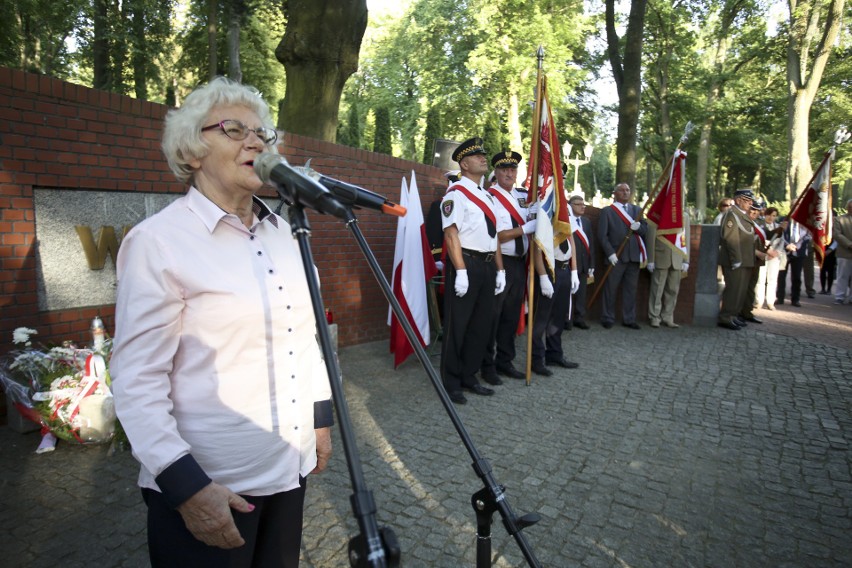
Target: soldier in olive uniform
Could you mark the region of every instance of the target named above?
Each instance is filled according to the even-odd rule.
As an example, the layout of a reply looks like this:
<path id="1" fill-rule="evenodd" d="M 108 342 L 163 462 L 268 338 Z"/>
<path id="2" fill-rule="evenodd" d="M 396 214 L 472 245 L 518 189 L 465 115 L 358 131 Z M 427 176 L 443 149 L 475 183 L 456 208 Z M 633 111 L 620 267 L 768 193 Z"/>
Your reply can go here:
<path id="1" fill-rule="evenodd" d="M 722 269 L 726 285 L 722 297 L 722 305 L 718 320 L 718 326 L 737 331 L 745 326 L 745 322 L 737 317 L 743 308 L 752 271 L 755 265 L 755 247 L 754 224 L 747 214 L 754 200 L 754 195 L 751 189 L 743 189 L 736 192 L 734 198 L 734 205 L 725 212 L 721 220 L 721 240 L 719 252 L 719 264 Z"/>

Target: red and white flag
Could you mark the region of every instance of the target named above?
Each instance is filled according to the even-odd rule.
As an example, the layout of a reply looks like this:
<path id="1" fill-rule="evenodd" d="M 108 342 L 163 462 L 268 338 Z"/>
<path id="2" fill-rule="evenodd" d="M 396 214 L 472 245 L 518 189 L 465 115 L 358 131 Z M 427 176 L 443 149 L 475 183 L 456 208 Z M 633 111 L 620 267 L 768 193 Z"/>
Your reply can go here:
<path id="1" fill-rule="evenodd" d="M 537 152 L 532 153 L 538 161 L 537 180 L 527 180 L 527 187 L 536 192 L 536 199 L 539 205 L 536 229 L 534 236 L 535 243 L 541 250 L 547 266 L 552 274 L 555 269 L 554 248 L 572 235 L 569 212 L 563 182 L 559 141 L 547 95 L 546 84 L 543 83 L 540 104 L 540 130 L 533 140 L 538 142 Z"/>
<path id="2" fill-rule="evenodd" d="M 438 273 L 426 235 L 424 219 L 414 171 L 412 171 L 410 187 L 403 178 L 400 204 L 407 209 L 406 215 L 399 218 L 395 248 L 392 283 L 393 292 L 422 346 L 428 345 L 430 341 L 430 332 L 427 293 L 427 282 Z M 391 328 L 390 350 L 394 355 L 394 367 L 398 367 L 414 350 L 392 310 L 389 314 L 389 324 Z"/>
<path id="3" fill-rule="evenodd" d="M 831 183 L 831 163 L 834 153 L 833 147 L 825 156 L 817 171 L 805 190 L 799 197 L 790 214 L 791 218 L 806 228 L 811 234 L 815 251 L 821 266 L 825 257 L 825 249 L 832 239 L 832 206 Z"/>
<path id="4" fill-rule="evenodd" d="M 686 240 L 684 218 L 684 197 L 683 193 L 685 185 L 684 181 L 685 171 L 684 164 L 686 157 L 686 153 L 678 149 L 675 153 L 667 182 L 657 195 L 654 201 L 648 210 L 647 217 L 648 222 L 654 224 L 656 228 L 656 234 L 675 251 L 681 254 L 684 258 L 688 258 L 688 244 Z"/>

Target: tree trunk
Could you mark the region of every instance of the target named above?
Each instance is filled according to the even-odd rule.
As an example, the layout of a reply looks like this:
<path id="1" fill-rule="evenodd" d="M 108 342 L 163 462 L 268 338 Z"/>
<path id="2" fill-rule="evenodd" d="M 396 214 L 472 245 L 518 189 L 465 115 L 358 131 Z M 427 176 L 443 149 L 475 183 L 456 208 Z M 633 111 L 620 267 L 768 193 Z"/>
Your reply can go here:
<path id="1" fill-rule="evenodd" d="M 360 46 L 367 23 L 366 0 L 289 0 L 288 5 L 289 19 L 284 37 L 276 48 L 276 58 L 284 65 L 287 79 L 286 93 L 279 116 L 279 127 L 297 134 L 335 142 L 340 98 L 346 81 L 357 69 Z"/>
<path id="2" fill-rule="evenodd" d="M 243 0 L 232 0 L 230 3 L 228 31 L 227 36 L 228 65 L 229 67 L 228 76 L 235 81 L 242 82 L 242 75 L 240 53 L 240 33 L 244 10 L 245 6 Z"/>
<path id="3" fill-rule="evenodd" d="M 93 7 L 93 41 L 92 45 L 93 59 L 93 87 L 96 89 L 108 90 L 111 82 L 110 77 L 108 29 L 108 21 L 107 16 L 108 4 L 108 0 L 95 0 Z"/>
<path id="4" fill-rule="evenodd" d="M 625 38 L 624 54 L 622 58 L 618 37 L 615 28 L 615 19 L 614 0 L 606 0 L 606 25 L 608 53 L 619 98 L 619 116 L 616 145 L 616 183 L 628 183 L 635 191 L 637 129 L 639 116 L 641 89 L 641 66 L 644 22 L 647 0 L 631 0 L 631 8 Z"/>
<path id="5" fill-rule="evenodd" d="M 134 90 L 137 99 L 142 100 L 147 100 L 147 57 L 148 51 L 146 38 L 145 21 L 145 13 L 144 8 L 138 0 L 131 3 L 125 0 L 125 4 L 131 4 L 132 18 L 131 24 L 132 28 L 132 43 L 133 47 L 131 59 L 132 63 L 134 83 Z"/>
<path id="6" fill-rule="evenodd" d="M 787 70 L 788 90 L 787 159 L 788 169 L 786 181 L 787 191 L 791 204 L 811 178 L 812 172 L 809 155 L 808 138 L 810 109 L 817 92 L 826 63 L 840 30 L 845 0 L 815 1 L 811 3 L 801 3 L 796 0 L 788 0 L 790 20 L 787 55 Z M 814 48 L 813 43 L 819 35 L 819 42 Z M 824 19 L 825 25 L 819 24 Z M 808 65 L 812 58 L 810 69 Z"/>
<path id="7" fill-rule="evenodd" d="M 212 81 L 216 76 L 218 71 L 217 52 L 216 44 L 217 40 L 217 30 L 218 4 L 217 0 L 207 0 L 207 21 L 208 51 L 208 79 Z"/>

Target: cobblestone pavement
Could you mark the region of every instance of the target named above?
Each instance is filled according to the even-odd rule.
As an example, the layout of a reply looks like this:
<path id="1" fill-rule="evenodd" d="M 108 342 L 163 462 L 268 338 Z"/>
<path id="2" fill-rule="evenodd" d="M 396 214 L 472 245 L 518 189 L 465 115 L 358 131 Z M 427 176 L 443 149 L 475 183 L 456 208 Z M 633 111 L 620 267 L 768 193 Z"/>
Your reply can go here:
<path id="1" fill-rule="evenodd" d="M 471 396 L 458 412 L 479 452 L 492 462 L 495 478 L 506 487 L 509 504 L 516 513 L 540 512 L 543 520 L 523 533 L 543 567 L 827 567 L 852 565 L 852 418 L 852 353 L 851 348 L 770 332 L 770 322 L 738 332 L 700 327 L 635 331 L 623 328 L 575 330 L 565 335 L 571 359 L 580 360 L 580 370 L 559 370 L 550 378 L 533 377 L 531 386 L 507 379 L 492 397 Z M 469 496 L 481 487 L 468 455 L 425 374 L 414 357 L 395 372 L 385 342 L 346 348 L 341 354 L 345 388 L 368 486 L 375 495 L 379 525 L 393 528 L 400 542 L 405 567 L 475 566 L 475 520 Z M 128 452 L 109 456 L 106 448 L 59 445 L 54 453 L 36 455 L 37 434 L 19 435 L 4 425 L 0 432 L 0 565 L 19 567 L 147 566 L 143 506 L 135 485 L 136 465 Z M 351 490 L 340 438 L 335 432 L 335 455 L 328 471 L 309 480 L 302 567 L 346 567 L 347 542 L 358 530 L 349 505 Z M 519 548 L 494 515 L 493 566 L 526 566 Z M 840 317 L 847 327 L 852 319 L 852 306 L 846 306 Z"/>

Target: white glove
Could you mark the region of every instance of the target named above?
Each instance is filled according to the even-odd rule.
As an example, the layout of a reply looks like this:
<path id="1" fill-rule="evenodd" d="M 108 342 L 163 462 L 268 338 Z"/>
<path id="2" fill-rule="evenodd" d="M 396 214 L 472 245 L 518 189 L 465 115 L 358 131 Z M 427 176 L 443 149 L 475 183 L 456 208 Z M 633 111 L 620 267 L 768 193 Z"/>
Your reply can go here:
<path id="1" fill-rule="evenodd" d="M 469 283 L 467 271 L 466 269 L 462 270 L 458 270 L 456 274 L 454 285 L 455 292 L 458 297 L 463 297 L 466 293 L 468 291 Z"/>
<path id="2" fill-rule="evenodd" d="M 437 270 L 442 271 L 443 271 L 444 267 L 444 263 L 442 261 L 438 260 L 435 263 Z"/>
<path id="3" fill-rule="evenodd" d="M 689 268 L 689 263 L 687 262 L 683 262 L 682 267 L 682 272 L 687 272 Z"/>
<path id="4" fill-rule="evenodd" d="M 536 215 L 539 209 L 539 202 L 537 201 L 531 205 L 528 209 L 527 214 L 528 212 L 528 216 L 532 216 Z"/>
<path id="5" fill-rule="evenodd" d="M 506 284 L 506 274 L 505 270 L 497 270 L 496 276 L 495 295 L 497 295 L 504 291 Z"/>
<path id="6" fill-rule="evenodd" d="M 655 263 L 651 262 L 647 263 L 646 267 L 649 272 L 653 273 L 655 269 Z"/>
<path id="7" fill-rule="evenodd" d="M 633 221 L 630 225 L 630 229 L 633 231 L 638 231 L 641 225 L 640 224 L 638 221 Z"/>
<path id="8" fill-rule="evenodd" d="M 742 263 L 740 262 L 736 262 L 738 263 L 734 263 L 731 268 L 734 270 L 738 269 L 741 265 Z"/>
<path id="9" fill-rule="evenodd" d="M 539 281 L 542 294 L 547 298 L 552 298 L 554 291 L 553 285 L 548 276 L 546 275 L 539 275 Z"/>
<path id="10" fill-rule="evenodd" d="M 589 270 L 588 268 L 588 276 L 593 278 L 595 269 L 594 268 L 590 268 Z"/>
<path id="11" fill-rule="evenodd" d="M 618 262 L 618 259 L 616 255 L 614 253 L 610 255 L 609 255 L 608 259 L 611 265 L 615 266 Z"/>
<path id="12" fill-rule="evenodd" d="M 522 227 L 524 234 L 528 235 L 536 231 L 537 223 L 536 219 L 533 219 L 526 222 Z"/>
<path id="13" fill-rule="evenodd" d="M 577 270 L 571 270 L 571 295 L 576 294 L 580 286 L 580 282 L 578 272 Z"/>

